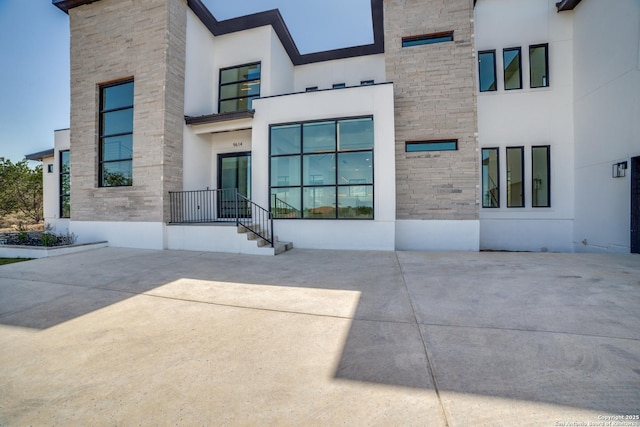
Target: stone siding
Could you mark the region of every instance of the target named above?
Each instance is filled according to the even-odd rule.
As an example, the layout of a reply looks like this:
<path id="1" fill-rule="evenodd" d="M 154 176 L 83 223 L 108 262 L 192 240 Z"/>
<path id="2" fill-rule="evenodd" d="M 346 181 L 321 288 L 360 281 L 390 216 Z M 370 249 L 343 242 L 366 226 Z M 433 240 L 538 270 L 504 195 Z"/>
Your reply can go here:
<path id="1" fill-rule="evenodd" d="M 478 187 L 479 160 L 477 146 L 476 60 L 474 54 L 473 29 L 473 0 L 384 0 L 386 74 L 387 80 L 393 82 L 395 95 L 397 219 L 452 220 L 478 220 Z M 458 139 L 458 151 L 405 153 L 405 141 Z M 442 32 L 454 30 L 454 41 L 402 48 L 402 37 Z"/>
<path id="2" fill-rule="evenodd" d="M 184 74 L 186 35 L 186 0 L 102 0 L 69 10 L 71 35 L 71 177 L 71 211 L 73 221 L 144 221 L 159 222 L 168 220 L 168 190 L 182 190 L 182 176 L 184 108 Z M 102 188 L 98 186 L 99 152 L 99 85 L 128 78 L 134 78 L 133 185 L 129 187 Z"/>

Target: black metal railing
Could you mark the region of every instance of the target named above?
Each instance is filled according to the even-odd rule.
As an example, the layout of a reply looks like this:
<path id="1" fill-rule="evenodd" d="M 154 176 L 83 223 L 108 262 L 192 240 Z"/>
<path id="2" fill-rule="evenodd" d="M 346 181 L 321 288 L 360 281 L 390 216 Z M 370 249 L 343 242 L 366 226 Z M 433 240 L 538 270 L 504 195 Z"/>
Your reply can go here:
<path id="1" fill-rule="evenodd" d="M 235 189 L 208 189 L 204 190 L 169 192 L 170 200 L 170 224 L 188 224 L 221 222 L 234 223 L 245 228 L 265 240 L 273 246 L 274 242 L 273 233 L 273 215 L 268 210 L 263 208 L 242 195 Z"/>

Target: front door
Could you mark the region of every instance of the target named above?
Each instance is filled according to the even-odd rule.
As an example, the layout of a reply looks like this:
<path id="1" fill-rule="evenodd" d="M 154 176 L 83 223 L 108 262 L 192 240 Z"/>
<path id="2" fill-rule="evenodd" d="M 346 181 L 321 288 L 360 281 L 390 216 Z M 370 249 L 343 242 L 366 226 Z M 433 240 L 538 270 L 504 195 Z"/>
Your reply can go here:
<path id="1" fill-rule="evenodd" d="M 635 157 L 631 159 L 631 237 L 630 253 L 640 253 L 640 157 Z"/>
<path id="2" fill-rule="evenodd" d="M 220 218 L 229 219 L 238 217 L 250 217 L 250 212 L 246 203 L 241 200 L 236 203 L 235 190 L 241 195 L 249 199 L 251 198 L 251 156 L 250 152 L 221 154 L 218 157 L 218 187 L 220 191 L 219 212 Z"/>

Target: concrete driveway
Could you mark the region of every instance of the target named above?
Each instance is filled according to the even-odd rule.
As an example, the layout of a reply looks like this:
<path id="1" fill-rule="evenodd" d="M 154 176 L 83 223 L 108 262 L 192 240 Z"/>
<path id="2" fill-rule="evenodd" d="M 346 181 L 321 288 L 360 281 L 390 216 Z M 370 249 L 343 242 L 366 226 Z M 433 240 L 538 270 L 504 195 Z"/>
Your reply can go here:
<path id="1" fill-rule="evenodd" d="M 605 425 L 611 421 L 640 426 L 640 420 L 623 418 L 640 414 L 640 255 L 491 253 L 343 252 L 295 249 L 277 257 L 103 248 L 76 254 L 2 266 L 0 272 L 0 426 L 46 425 L 83 426 L 122 425 L 247 425 L 516 426 Z"/>

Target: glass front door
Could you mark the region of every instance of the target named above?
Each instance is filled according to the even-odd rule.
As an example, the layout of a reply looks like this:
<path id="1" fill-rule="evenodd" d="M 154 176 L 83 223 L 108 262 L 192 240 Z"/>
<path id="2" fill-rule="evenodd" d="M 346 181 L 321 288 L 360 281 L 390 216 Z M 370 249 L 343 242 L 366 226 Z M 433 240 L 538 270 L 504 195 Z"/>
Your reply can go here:
<path id="1" fill-rule="evenodd" d="M 218 188 L 225 191 L 220 191 L 219 210 L 219 215 L 221 218 L 250 217 L 250 209 L 247 203 L 240 199 L 236 205 L 235 189 L 241 195 L 249 199 L 251 198 L 251 157 L 250 152 L 241 153 L 221 154 L 218 158 Z"/>

